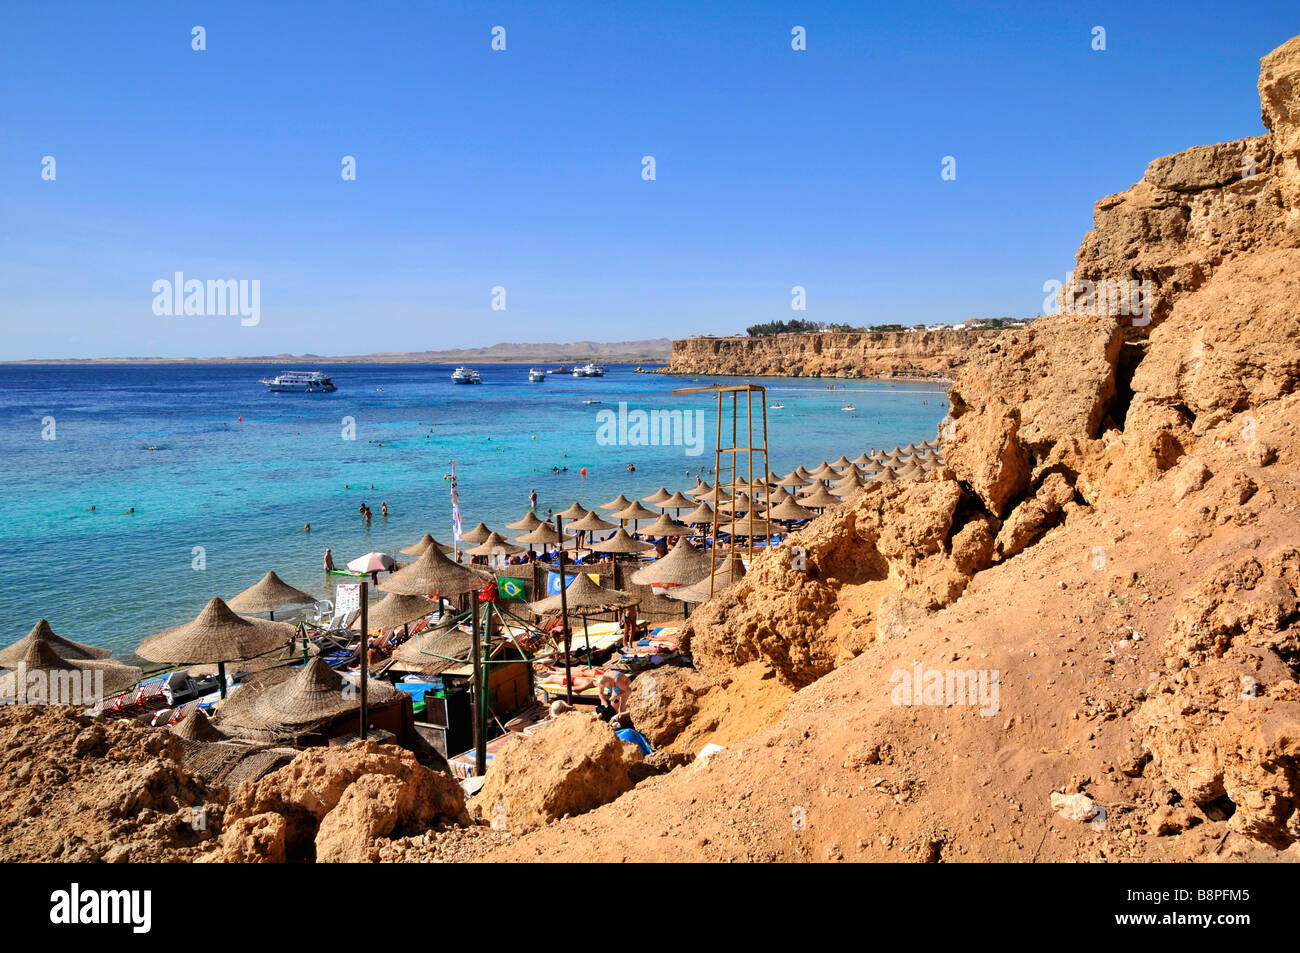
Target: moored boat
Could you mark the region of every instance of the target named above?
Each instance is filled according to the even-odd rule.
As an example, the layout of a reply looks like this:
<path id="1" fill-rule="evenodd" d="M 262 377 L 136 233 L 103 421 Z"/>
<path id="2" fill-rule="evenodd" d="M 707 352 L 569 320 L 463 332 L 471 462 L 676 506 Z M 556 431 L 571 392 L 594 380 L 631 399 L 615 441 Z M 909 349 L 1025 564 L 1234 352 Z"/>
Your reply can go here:
<path id="1" fill-rule="evenodd" d="M 337 390 L 331 379 L 320 371 L 285 371 L 273 378 L 259 380 L 272 392 L 317 393 L 330 393 Z"/>
<path id="2" fill-rule="evenodd" d="M 543 369 L 537 368 L 531 368 L 528 373 L 528 380 L 531 382 L 545 382 L 546 378 L 546 373 Z"/>
<path id="3" fill-rule="evenodd" d="M 481 374 L 475 369 L 460 366 L 455 369 L 451 376 L 451 380 L 453 384 L 482 384 Z"/>

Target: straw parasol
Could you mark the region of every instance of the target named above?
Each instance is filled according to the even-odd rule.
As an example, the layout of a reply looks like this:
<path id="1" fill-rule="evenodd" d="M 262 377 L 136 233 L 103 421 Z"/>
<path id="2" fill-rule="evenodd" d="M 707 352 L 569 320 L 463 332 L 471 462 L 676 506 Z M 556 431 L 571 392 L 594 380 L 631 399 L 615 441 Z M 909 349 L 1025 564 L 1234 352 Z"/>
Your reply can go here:
<path id="1" fill-rule="evenodd" d="M 274 571 L 268 571 L 259 582 L 238 594 L 227 602 L 228 607 L 239 613 L 269 613 L 273 619 L 274 610 L 283 606 L 315 603 L 315 597 L 283 582 Z"/>
<path id="2" fill-rule="evenodd" d="M 667 491 L 666 487 L 660 487 L 655 493 L 650 496 L 642 498 L 643 501 L 658 505 L 664 500 L 670 498 L 671 494 Z"/>
<path id="3" fill-rule="evenodd" d="M 0 676 L 0 698 L 11 700 L 22 698 L 32 703 L 83 704 L 88 706 L 132 687 L 141 679 L 141 669 L 105 659 L 65 659 L 60 657 L 52 644 L 38 636 L 30 642 L 22 658 L 14 665 L 23 669 Z M 33 680 L 32 672 L 40 672 L 45 677 Z"/>
<path id="4" fill-rule="evenodd" d="M 739 537 L 751 537 L 762 538 L 767 536 L 773 529 L 770 519 L 766 519 L 756 514 L 746 514 L 739 519 L 717 526 L 718 533 Z"/>
<path id="5" fill-rule="evenodd" d="M 818 514 L 812 510 L 803 506 L 791 498 L 771 508 L 766 515 L 770 519 L 788 522 L 804 520 L 815 518 Z"/>
<path id="6" fill-rule="evenodd" d="M 710 569 L 711 559 L 709 555 L 691 545 L 686 539 L 682 538 L 667 555 L 636 571 L 632 576 L 632 582 L 639 585 L 665 584 L 672 585 L 687 585 L 692 584 L 708 576 Z"/>
<path id="7" fill-rule="evenodd" d="M 589 511 L 585 508 L 575 501 L 569 508 L 557 514 L 562 518 L 569 521 L 576 521 L 586 516 Z"/>
<path id="8" fill-rule="evenodd" d="M 680 491 L 674 493 L 669 497 L 660 502 L 658 505 L 663 510 L 671 509 L 676 511 L 696 506 L 695 502 L 685 496 Z"/>
<path id="9" fill-rule="evenodd" d="M 507 529 L 526 532 L 530 532 L 542 525 L 542 521 L 530 510 L 521 519 L 511 523 L 505 524 Z"/>
<path id="10" fill-rule="evenodd" d="M 462 542 L 466 542 L 476 544 L 481 544 L 493 533 L 483 522 L 479 522 L 476 526 L 469 531 L 462 534 L 460 538 Z"/>
<path id="11" fill-rule="evenodd" d="M 383 591 L 405 595 L 428 596 L 435 591 L 441 598 L 474 590 L 484 586 L 487 576 L 454 562 L 435 547 L 429 547 L 418 559 L 389 576 L 378 586 Z"/>
<path id="12" fill-rule="evenodd" d="M 358 684 L 330 668 L 321 657 L 313 658 L 299 673 L 290 678 L 255 692 L 241 691 L 221 710 L 221 723 L 258 728 L 291 730 L 302 729 L 359 709 L 360 691 Z M 388 682 L 371 680 L 367 686 L 370 705 L 383 704 L 403 697 L 403 693 Z"/>
<path id="13" fill-rule="evenodd" d="M 452 551 L 453 547 L 441 543 L 429 534 L 425 534 L 420 540 L 415 543 L 400 549 L 401 554 L 414 555 L 421 555 L 431 546 L 435 546 L 441 551 L 445 553 Z"/>
<path id="14" fill-rule="evenodd" d="M 516 542 L 530 545 L 559 545 L 561 541 L 552 523 L 543 523 L 532 532 L 516 537 Z M 570 534 L 565 534 L 565 542 L 572 541 L 574 537 Z"/>
<path id="15" fill-rule="evenodd" d="M 192 621 L 150 636 L 137 647 L 135 654 L 150 661 L 176 663 L 226 662 L 250 659 L 266 654 L 293 641 L 296 635 L 295 627 L 286 623 L 246 618 L 236 614 L 221 598 L 212 598 Z"/>
<path id="16" fill-rule="evenodd" d="M 871 482 L 883 483 L 894 482 L 898 479 L 892 468 L 886 466 L 881 471 L 871 478 Z"/>
<path id="17" fill-rule="evenodd" d="M 194 705 L 177 724 L 170 726 L 171 732 L 183 740 L 194 742 L 213 742 L 227 740 L 230 736 L 213 725 L 210 718 L 205 714 L 199 706 Z"/>
<path id="18" fill-rule="evenodd" d="M 673 519 L 665 513 L 658 518 L 654 523 L 641 531 L 646 535 L 653 537 L 678 536 L 689 532 L 688 526 Z"/>
<path id="19" fill-rule="evenodd" d="M 805 480 L 811 479 L 811 473 L 808 471 L 801 465 L 792 472 Z"/>
<path id="20" fill-rule="evenodd" d="M 652 544 L 632 538 L 621 526 L 609 539 L 593 544 L 592 550 L 614 554 L 638 554 L 654 548 Z"/>
<path id="21" fill-rule="evenodd" d="M 605 504 L 601 504 L 599 508 L 612 511 L 622 510 L 631 505 L 633 501 L 629 500 L 625 495 L 621 494 L 619 496 Z"/>
<path id="22" fill-rule="evenodd" d="M 526 547 L 513 544 L 499 533 L 493 532 L 479 545 L 466 551 L 467 555 L 475 556 L 514 555 L 525 551 Z"/>
<path id="23" fill-rule="evenodd" d="M 837 460 L 830 464 L 831 467 L 841 469 L 852 466 L 852 461 L 842 454 Z"/>
<path id="24" fill-rule="evenodd" d="M 685 523 L 690 524 L 712 524 L 714 521 L 714 512 L 707 502 L 701 502 L 691 513 L 682 518 Z"/>
<path id="25" fill-rule="evenodd" d="M 746 572 L 743 561 L 738 555 L 733 552 L 717 565 L 712 575 L 712 588 L 715 595 L 743 577 Z M 706 573 L 705 578 L 691 585 L 674 588 L 667 591 L 666 595 L 671 598 L 690 603 L 702 603 L 710 598 L 710 580 Z"/>
<path id="26" fill-rule="evenodd" d="M 864 452 L 852 461 L 853 465 L 861 467 L 862 466 L 866 466 L 870 464 L 873 459 Z"/>
<path id="27" fill-rule="evenodd" d="M 805 486 L 809 485 L 810 481 L 802 476 L 796 471 L 791 471 L 791 473 L 779 478 L 775 481 L 778 485 L 796 487 Z"/>
<path id="28" fill-rule="evenodd" d="M 575 531 L 592 532 L 599 532 L 616 528 L 616 524 L 606 521 L 593 511 L 589 511 L 584 517 L 569 524 L 568 528 Z"/>
<path id="29" fill-rule="evenodd" d="M 656 519 L 659 514 L 649 510 L 639 502 L 634 502 L 622 510 L 615 512 L 613 515 L 621 521 L 632 521 L 635 529 L 636 523 L 643 519 Z"/>
<path id="30" fill-rule="evenodd" d="M 390 629 L 405 625 L 438 611 L 439 607 L 436 601 L 423 596 L 392 593 L 367 608 L 367 624 L 372 629 Z"/>
<path id="31" fill-rule="evenodd" d="M 58 636 L 52 630 L 47 620 L 41 619 L 33 627 L 28 634 L 0 651 L 0 666 L 10 667 L 24 659 L 31 645 L 38 640 L 44 641 L 58 656 L 66 660 L 80 660 L 105 659 L 112 655 L 111 650 L 95 647 Z"/>
<path id="32" fill-rule="evenodd" d="M 569 612 L 578 614 L 600 612 L 640 603 L 640 597 L 623 591 L 604 587 L 593 581 L 588 572 L 579 572 L 566 587 L 565 599 Z M 540 616 L 561 611 L 561 599 L 558 593 L 529 604 L 529 609 Z"/>
<path id="33" fill-rule="evenodd" d="M 833 496 L 823 487 L 818 487 L 815 492 L 807 496 L 797 500 L 800 505 L 817 509 L 823 509 L 838 504 L 840 500 Z"/>

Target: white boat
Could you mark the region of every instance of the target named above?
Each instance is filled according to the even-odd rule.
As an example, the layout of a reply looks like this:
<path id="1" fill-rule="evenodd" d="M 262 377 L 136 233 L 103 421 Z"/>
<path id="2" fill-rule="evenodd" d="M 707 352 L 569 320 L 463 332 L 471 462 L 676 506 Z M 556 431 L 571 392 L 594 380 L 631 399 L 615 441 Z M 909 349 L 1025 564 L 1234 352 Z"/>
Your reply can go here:
<path id="1" fill-rule="evenodd" d="M 588 363 L 583 365 L 575 366 L 572 373 L 574 378 L 589 377 L 603 377 L 605 373 L 604 367 L 594 363 Z"/>
<path id="2" fill-rule="evenodd" d="M 285 371 L 271 379 L 263 379 L 259 381 L 272 392 L 319 393 L 330 393 L 338 390 L 329 377 L 318 371 Z"/>
<path id="3" fill-rule="evenodd" d="M 531 368 L 528 373 L 528 380 L 531 382 L 545 382 L 546 378 L 546 373 L 543 369 L 535 368 Z"/>
<path id="4" fill-rule="evenodd" d="M 856 409 L 854 405 L 851 403 L 846 405 L 841 408 L 842 411 L 855 411 Z"/>
<path id="5" fill-rule="evenodd" d="M 461 366 L 455 369 L 451 376 L 451 380 L 453 384 L 482 384 L 481 375 L 477 370 Z"/>

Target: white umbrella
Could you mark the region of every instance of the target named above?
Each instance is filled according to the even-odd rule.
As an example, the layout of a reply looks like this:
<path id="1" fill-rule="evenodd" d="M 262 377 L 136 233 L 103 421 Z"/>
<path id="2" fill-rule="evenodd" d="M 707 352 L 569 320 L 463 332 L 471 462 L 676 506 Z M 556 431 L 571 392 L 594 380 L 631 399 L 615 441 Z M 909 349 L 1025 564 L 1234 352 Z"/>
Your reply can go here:
<path id="1" fill-rule="evenodd" d="M 377 552 L 370 552 L 347 563 L 348 570 L 361 573 L 368 573 L 391 570 L 395 565 L 394 559 L 386 554 Z"/>

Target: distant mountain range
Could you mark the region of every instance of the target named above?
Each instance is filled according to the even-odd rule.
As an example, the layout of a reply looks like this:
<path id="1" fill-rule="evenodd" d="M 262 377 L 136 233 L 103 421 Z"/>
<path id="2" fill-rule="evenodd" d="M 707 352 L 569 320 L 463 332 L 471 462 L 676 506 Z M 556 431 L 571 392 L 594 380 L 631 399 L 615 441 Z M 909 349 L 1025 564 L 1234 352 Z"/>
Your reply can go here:
<path id="1" fill-rule="evenodd" d="M 315 354 L 285 354 L 215 358 L 182 358 L 136 357 L 23 361 L 28 364 L 155 363 L 246 363 L 250 364 L 301 363 L 542 363 L 598 361 L 608 363 L 666 363 L 670 357 L 672 342 L 668 337 L 635 341 L 621 342 L 520 343 L 502 342 L 487 347 L 414 352 L 385 352 L 363 355 L 331 356 Z"/>

